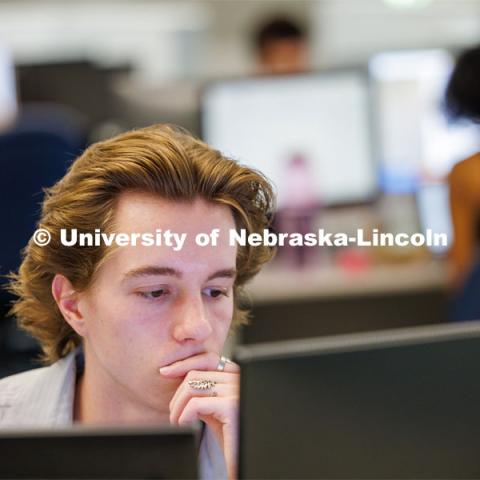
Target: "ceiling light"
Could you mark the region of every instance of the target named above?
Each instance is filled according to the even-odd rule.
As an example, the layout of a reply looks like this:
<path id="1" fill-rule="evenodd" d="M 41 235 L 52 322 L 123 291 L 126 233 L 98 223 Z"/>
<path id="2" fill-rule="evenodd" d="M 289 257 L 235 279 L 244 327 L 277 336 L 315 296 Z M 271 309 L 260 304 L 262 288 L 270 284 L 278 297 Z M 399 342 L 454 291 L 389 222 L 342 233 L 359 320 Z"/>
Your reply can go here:
<path id="1" fill-rule="evenodd" d="M 425 7 L 433 2 L 433 0 L 383 0 L 384 3 L 394 8 L 403 9 L 420 8 Z"/>

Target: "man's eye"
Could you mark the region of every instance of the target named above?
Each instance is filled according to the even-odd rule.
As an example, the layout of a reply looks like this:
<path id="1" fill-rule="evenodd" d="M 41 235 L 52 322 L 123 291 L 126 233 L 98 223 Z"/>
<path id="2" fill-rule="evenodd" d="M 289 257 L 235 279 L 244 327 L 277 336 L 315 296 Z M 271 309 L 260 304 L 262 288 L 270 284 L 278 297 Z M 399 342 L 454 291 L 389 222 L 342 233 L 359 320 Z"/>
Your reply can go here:
<path id="1" fill-rule="evenodd" d="M 140 296 L 144 297 L 145 298 L 150 298 L 150 299 L 154 298 L 158 298 L 165 295 L 167 292 L 167 290 L 165 289 L 157 289 L 157 290 L 142 292 L 138 292 Z"/>
<path id="2" fill-rule="evenodd" d="M 217 298 L 223 295 L 227 297 L 228 297 L 227 291 L 225 290 L 213 288 L 208 288 L 210 289 L 206 289 L 207 294 L 211 297 L 213 298 Z"/>

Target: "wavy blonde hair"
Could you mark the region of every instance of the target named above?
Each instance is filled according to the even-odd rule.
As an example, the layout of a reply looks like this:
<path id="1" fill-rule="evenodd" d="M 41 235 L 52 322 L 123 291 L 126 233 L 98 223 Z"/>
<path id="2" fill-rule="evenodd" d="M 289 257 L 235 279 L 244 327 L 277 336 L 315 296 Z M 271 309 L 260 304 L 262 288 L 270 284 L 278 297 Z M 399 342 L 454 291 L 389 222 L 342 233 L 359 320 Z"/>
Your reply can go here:
<path id="1" fill-rule="evenodd" d="M 23 260 L 17 274 L 12 274 L 9 289 L 18 297 L 11 310 L 21 327 L 39 340 L 43 351 L 43 362 L 51 363 L 69 354 L 82 340 L 64 319 L 51 293 L 52 280 L 58 272 L 68 278 L 77 291 L 86 291 L 92 284 L 98 269 L 108 256 L 109 251 L 105 246 L 93 247 L 65 247 L 60 242 L 60 228 L 93 233 L 96 228 L 111 232 L 116 201 L 121 193 L 130 189 L 155 194 L 169 200 L 191 201 L 198 196 L 212 202 L 229 206 L 234 216 L 237 228 L 245 228 L 249 233 L 260 232 L 269 227 L 274 209 L 274 197 L 270 183 L 258 172 L 229 159 L 183 130 L 167 125 L 155 125 L 150 127 L 131 131 L 92 145 L 73 163 L 64 177 L 46 192 L 38 227 L 47 229 L 52 237 L 48 246 L 40 247 L 31 240 L 24 250 Z M 242 288 L 274 254 L 274 249 L 265 246 L 253 247 L 239 247 L 237 255 L 237 275 L 234 287 L 234 324 L 246 323 L 249 311 L 241 306 Z"/>

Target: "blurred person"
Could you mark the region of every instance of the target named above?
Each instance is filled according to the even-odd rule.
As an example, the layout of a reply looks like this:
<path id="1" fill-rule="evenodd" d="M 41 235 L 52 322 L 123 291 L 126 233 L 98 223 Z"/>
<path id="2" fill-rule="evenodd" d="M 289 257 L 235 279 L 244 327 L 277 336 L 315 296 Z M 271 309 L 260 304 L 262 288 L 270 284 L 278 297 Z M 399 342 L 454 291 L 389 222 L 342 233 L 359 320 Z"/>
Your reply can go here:
<path id="1" fill-rule="evenodd" d="M 480 208 L 480 153 L 477 152 L 454 166 L 448 178 L 450 190 L 450 199 L 453 227 L 454 239 L 451 251 L 451 256 L 453 281 L 456 286 L 462 286 L 478 259 Z M 446 107 L 451 117 L 455 119 L 468 119 L 478 122 L 480 118 L 480 92 L 479 88 L 480 76 L 480 45 L 462 53 L 457 62 L 449 82 L 446 93 Z"/>
<path id="2" fill-rule="evenodd" d="M 239 367 L 221 355 L 231 325 L 245 323 L 248 313 L 239 305 L 242 288 L 274 254 L 269 247 L 230 246 L 224 233 L 229 229 L 244 228 L 249 232 L 260 232 L 269 226 L 273 204 L 272 187 L 262 175 L 225 157 L 181 129 L 158 125 L 123 134 L 91 146 L 74 162 L 64 178 L 47 191 L 39 226 L 51 233 L 51 242 L 42 247 L 30 239 L 18 274 L 12 275 L 11 291 L 19 297 L 12 309 L 21 327 L 40 341 L 46 367 L 11 376 L 0 381 L 0 427 L 116 424 L 186 425 L 198 420 L 205 424 L 199 452 L 200 470 L 204 478 L 234 478 L 236 474 L 238 420 Z M 154 247 L 137 244 L 125 246 L 66 246 L 60 235 L 61 228 L 92 234 L 98 229 L 105 233 L 185 232 L 187 236 L 182 249 L 175 249 L 167 243 Z M 217 246 L 199 246 L 193 240 L 198 233 L 209 232 L 218 227 L 221 233 Z"/>
<path id="3" fill-rule="evenodd" d="M 307 35 L 304 29 L 288 18 L 278 17 L 270 20 L 259 27 L 255 35 L 255 49 L 257 58 L 257 62 L 261 73 L 272 74 L 289 74 L 300 73 L 309 70 L 308 47 Z"/>

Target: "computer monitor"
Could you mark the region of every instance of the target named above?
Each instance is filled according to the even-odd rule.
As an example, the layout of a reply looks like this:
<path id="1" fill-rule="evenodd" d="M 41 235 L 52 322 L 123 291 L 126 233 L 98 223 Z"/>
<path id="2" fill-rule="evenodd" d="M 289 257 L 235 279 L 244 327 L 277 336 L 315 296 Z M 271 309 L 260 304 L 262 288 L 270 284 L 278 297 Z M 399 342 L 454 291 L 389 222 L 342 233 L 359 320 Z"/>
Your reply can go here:
<path id="1" fill-rule="evenodd" d="M 14 66 L 12 56 L 7 47 L 0 43 L 0 132 L 9 128 L 13 124 L 18 111 Z"/>
<path id="2" fill-rule="evenodd" d="M 454 57 L 447 50 L 437 49 L 428 50 L 410 50 L 385 52 L 373 56 L 368 64 L 372 81 L 376 138 L 379 155 L 381 189 L 387 193 L 414 193 L 419 184 L 442 181 L 455 163 L 471 155 L 480 149 L 480 128 L 472 122 L 451 122 L 446 114 L 444 98 L 447 84 L 454 66 Z"/>
<path id="3" fill-rule="evenodd" d="M 419 221 L 422 233 L 426 236 L 428 229 L 434 233 L 445 234 L 448 240 L 446 245 L 436 245 L 429 247 L 431 252 L 436 255 L 443 255 L 447 253 L 453 244 L 453 228 L 449 198 L 449 188 L 447 183 L 443 182 L 423 184 L 418 187 L 416 194 L 416 202 Z"/>
<path id="4" fill-rule="evenodd" d="M 197 478 L 197 443 L 195 430 L 183 428 L 155 428 L 151 427 L 109 428 L 76 427 L 67 429 L 0 431 L 0 478 L 5 479 L 190 479 Z"/>
<path id="5" fill-rule="evenodd" d="M 242 368 L 241 391 L 239 478 L 274 479 L 296 478 L 301 479 L 447 479 L 480 478 L 480 322 L 424 327 L 296 341 L 261 344 L 239 348 L 236 357 Z"/>
<path id="6" fill-rule="evenodd" d="M 116 116 L 118 107 L 112 85 L 114 79 L 118 74 L 127 73 L 130 69 L 128 65 L 121 65 L 117 67 L 104 68 L 88 60 L 73 60 L 69 61 L 46 62 L 31 64 L 20 64 L 16 66 L 18 89 L 20 101 L 25 104 L 39 104 L 62 105 L 70 108 L 82 115 L 89 127 L 99 124 Z"/>
<path id="7" fill-rule="evenodd" d="M 298 197 L 300 193 L 314 198 L 319 204 L 328 205 L 363 202 L 370 200 L 375 196 L 377 188 L 376 169 L 372 159 L 368 79 L 365 72 L 348 70 L 287 76 L 262 76 L 220 81 L 211 84 L 204 90 L 202 98 L 202 135 L 207 142 L 224 153 L 249 166 L 259 169 L 273 182 L 278 192 L 278 208 L 288 206 L 292 196 Z"/>

